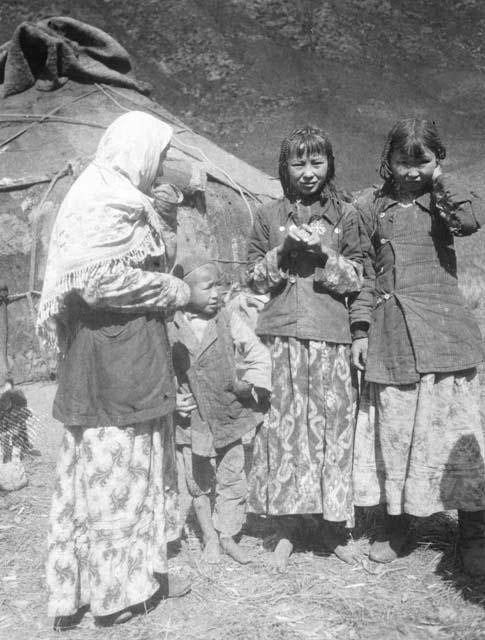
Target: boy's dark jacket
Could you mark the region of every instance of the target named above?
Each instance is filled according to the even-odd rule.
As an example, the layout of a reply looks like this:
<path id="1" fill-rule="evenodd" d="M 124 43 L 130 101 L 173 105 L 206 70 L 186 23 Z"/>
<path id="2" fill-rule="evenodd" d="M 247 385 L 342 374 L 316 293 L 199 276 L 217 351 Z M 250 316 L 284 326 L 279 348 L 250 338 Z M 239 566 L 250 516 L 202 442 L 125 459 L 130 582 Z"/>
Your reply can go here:
<path id="1" fill-rule="evenodd" d="M 181 312 L 177 312 L 169 326 L 169 335 L 172 346 L 172 357 L 178 385 L 192 393 L 199 409 L 192 411 L 191 417 L 185 420 L 176 415 L 177 429 L 177 443 L 191 444 L 193 453 L 206 456 L 214 454 L 213 450 L 227 446 L 261 423 L 262 419 L 261 409 L 253 399 L 241 399 L 231 390 L 237 375 L 234 354 L 234 348 L 230 328 L 230 311 L 222 310 L 209 322 L 201 343 L 197 340 L 189 324 Z"/>

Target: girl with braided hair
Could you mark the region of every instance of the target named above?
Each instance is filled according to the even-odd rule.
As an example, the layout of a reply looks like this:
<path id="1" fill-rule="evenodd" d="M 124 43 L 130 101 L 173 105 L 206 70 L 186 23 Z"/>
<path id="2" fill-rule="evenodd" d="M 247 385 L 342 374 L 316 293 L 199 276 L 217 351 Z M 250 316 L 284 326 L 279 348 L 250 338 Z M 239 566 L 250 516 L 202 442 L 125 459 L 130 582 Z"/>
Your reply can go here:
<path id="1" fill-rule="evenodd" d="M 278 541 L 272 557 L 277 569 L 284 572 L 298 533 L 318 530 L 318 537 L 325 546 L 346 562 L 353 563 L 356 558 L 345 527 L 352 527 L 354 521 L 351 477 L 353 434 L 353 397 L 350 364 L 350 331 L 348 305 L 362 285 L 362 258 L 356 214 L 352 206 L 342 200 L 335 185 L 335 170 L 332 146 L 327 134 L 315 127 L 306 126 L 292 132 L 281 144 L 279 173 L 285 197 L 259 208 L 248 244 L 248 274 L 250 286 L 258 293 L 270 293 L 270 299 L 260 313 L 256 330 L 269 347 L 272 356 L 273 372 L 271 404 L 267 419 L 256 434 L 252 469 L 249 480 L 249 511 L 273 516 L 278 530 Z"/>
<path id="2" fill-rule="evenodd" d="M 409 515 L 424 517 L 446 509 L 458 509 L 460 530 L 460 548 L 465 569 L 473 574 L 485 573 L 485 443 L 480 421 L 480 390 L 476 366 L 481 363 L 483 352 L 480 331 L 458 287 L 454 236 L 469 236 L 481 227 L 473 208 L 471 195 L 440 170 L 446 153 L 434 123 L 426 120 L 406 119 L 396 123 L 389 133 L 381 160 L 382 187 L 364 191 L 355 202 L 360 212 L 361 236 L 366 258 L 366 282 L 355 303 L 362 324 L 356 329 L 352 352 L 354 364 L 365 371 L 366 381 L 356 426 L 354 470 L 355 503 L 363 507 L 385 502 L 387 509 L 384 531 L 371 545 L 370 558 L 378 562 L 391 562 L 405 549 Z"/>

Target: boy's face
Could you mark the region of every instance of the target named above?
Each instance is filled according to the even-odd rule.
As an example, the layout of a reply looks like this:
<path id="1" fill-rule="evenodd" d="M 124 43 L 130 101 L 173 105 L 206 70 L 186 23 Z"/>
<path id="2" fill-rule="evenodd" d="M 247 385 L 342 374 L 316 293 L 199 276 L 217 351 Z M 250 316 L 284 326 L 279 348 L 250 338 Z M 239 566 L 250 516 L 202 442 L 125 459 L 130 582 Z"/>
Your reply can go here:
<path id="1" fill-rule="evenodd" d="M 200 267 L 188 275 L 185 281 L 190 287 L 191 291 L 191 295 L 188 307 L 192 310 L 207 316 L 212 316 L 217 313 L 219 302 L 219 297 L 220 275 L 217 266 L 210 264 Z"/>

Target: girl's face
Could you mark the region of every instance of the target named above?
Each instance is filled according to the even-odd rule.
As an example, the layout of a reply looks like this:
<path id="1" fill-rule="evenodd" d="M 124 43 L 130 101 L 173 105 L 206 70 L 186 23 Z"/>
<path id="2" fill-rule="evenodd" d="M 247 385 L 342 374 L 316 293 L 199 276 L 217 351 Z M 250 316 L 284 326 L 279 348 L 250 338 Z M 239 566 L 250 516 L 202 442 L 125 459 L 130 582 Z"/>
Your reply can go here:
<path id="1" fill-rule="evenodd" d="M 318 153 L 308 154 L 306 151 L 300 158 L 295 151 L 289 158 L 288 165 L 289 178 L 291 189 L 297 194 L 304 197 L 317 195 L 323 187 L 326 181 L 328 170 L 328 159 L 326 155 Z"/>
<path id="2" fill-rule="evenodd" d="M 390 159 L 390 166 L 397 189 L 402 192 L 414 194 L 420 193 L 426 189 L 432 181 L 433 175 L 439 165 L 439 161 L 434 153 L 429 149 L 424 146 L 423 153 L 418 157 L 414 157 L 401 150 L 397 150 L 392 153 Z"/>

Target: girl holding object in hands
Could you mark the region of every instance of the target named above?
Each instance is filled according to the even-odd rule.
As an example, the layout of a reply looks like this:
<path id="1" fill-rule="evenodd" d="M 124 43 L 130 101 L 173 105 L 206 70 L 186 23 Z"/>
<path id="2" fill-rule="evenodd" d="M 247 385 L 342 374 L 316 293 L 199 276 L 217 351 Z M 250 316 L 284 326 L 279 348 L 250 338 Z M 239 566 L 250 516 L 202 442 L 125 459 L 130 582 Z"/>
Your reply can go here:
<path id="1" fill-rule="evenodd" d="M 350 352 L 351 336 L 349 326 L 348 297 L 358 292 L 362 284 L 361 269 L 362 256 L 356 214 L 352 206 L 342 201 L 334 184 L 335 167 L 332 146 L 326 134 L 318 128 L 307 126 L 296 130 L 282 142 L 279 166 L 279 174 L 285 198 L 262 207 L 258 212 L 249 242 L 248 255 L 250 285 L 256 293 L 270 293 L 270 299 L 260 313 L 256 331 L 270 348 L 273 366 L 273 388 L 268 418 L 256 433 L 253 463 L 249 481 L 248 511 L 275 516 L 278 540 L 272 558 L 277 569 L 284 571 L 302 525 L 310 532 L 315 532 L 329 550 L 350 564 L 356 559 L 345 528 L 354 525 L 351 473 L 354 428 Z"/>

